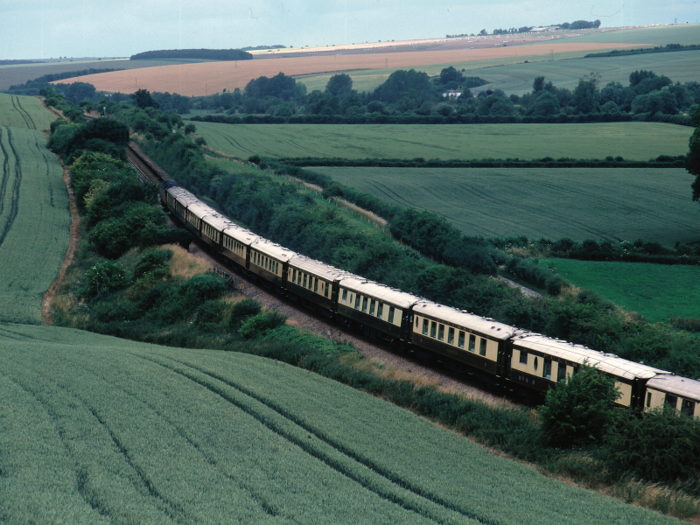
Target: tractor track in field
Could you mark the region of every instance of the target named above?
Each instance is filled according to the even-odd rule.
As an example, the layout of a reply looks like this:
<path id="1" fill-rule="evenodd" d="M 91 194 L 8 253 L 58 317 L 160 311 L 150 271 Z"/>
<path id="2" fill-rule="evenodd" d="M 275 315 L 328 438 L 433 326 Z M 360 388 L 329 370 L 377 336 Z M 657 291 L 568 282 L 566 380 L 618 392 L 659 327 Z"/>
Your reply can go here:
<path id="1" fill-rule="evenodd" d="M 8 143 L 11 153 L 15 160 L 15 176 L 11 191 L 10 205 L 10 209 L 4 226 L 0 232 L 0 247 L 11 229 L 18 212 L 19 192 L 22 175 L 20 160 L 18 155 L 12 142 L 12 136 L 10 128 L 4 128 L 7 133 Z M 9 180 L 9 172 L 10 154 L 2 145 L 2 152 L 7 162 L 4 166 L 4 170 L 3 181 L 3 187 L 1 188 L 0 195 L 4 195 L 7 190 L 7 183 Z M 2 144 L 2 137 L 0 132 L 0 147 Z M 4 210 L 0 209 L 0 213 Z"/>

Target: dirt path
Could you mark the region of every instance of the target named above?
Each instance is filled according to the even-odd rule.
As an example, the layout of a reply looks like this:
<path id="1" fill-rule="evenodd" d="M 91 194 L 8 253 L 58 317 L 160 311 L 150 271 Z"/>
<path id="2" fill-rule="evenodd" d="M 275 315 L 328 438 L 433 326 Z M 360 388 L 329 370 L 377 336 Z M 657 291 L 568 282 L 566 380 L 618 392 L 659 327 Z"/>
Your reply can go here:
<path id="1" fill-rule="evenodd" d="M 69 169 L 64 164 L 62 160 L 57 156 L 63 168 L 63 179 L 66 185 L 70 203 L 71 225 L 69 246 L 58 276 L 44 296 L 42 302 L 42 325 L 51 325 L 52 321 L 50 317 L 50 309 L 53 299 L 65 276 L 66 271 L 72 262 L 80 240 L 79 230 L 80 220 L 74 193 L 71 184 Z"/>

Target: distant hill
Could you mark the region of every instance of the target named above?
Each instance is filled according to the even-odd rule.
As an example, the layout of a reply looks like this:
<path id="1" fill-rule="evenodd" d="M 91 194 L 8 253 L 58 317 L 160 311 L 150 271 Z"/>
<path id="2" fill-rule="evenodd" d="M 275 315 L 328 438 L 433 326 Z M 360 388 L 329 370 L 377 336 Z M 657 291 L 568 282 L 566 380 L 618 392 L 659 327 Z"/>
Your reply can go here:
<path id="1" fill-rule="evenodd" d="M 238 60 L 251 60 L 253 55 L 245 51 L 238 49 L 180 49 L 176 50 L 163 50 L 143 52 L 131 56 L 129 60 L 156 59 L 194 59 L 217 60 L 227 61 Z"/>

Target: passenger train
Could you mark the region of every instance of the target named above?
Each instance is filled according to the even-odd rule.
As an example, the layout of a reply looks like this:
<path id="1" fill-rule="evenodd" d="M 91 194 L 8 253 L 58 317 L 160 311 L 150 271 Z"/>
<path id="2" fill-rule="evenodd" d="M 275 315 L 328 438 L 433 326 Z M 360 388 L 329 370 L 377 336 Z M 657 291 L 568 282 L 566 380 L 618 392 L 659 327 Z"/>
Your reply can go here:
<path id="1" fill-rule="evenodd" d="M 700 381 L 684 378 L 659 369 L 563 341 L 553 339 L 433 302 L 341 270 L 299 254 L 259 236 L 232 222 L 173 181 L 167 179 L 158 187 L 162 204 L 195 235 L 208 245 L 212 253 L 245 271 L 258 277 L 262 284 L 297 299 L 342 324 L 362 331 L 366 335 L 383 339 L 395 346 L 419 353 L 435 355 L 450 368 L 484 373 L 507 387 L 540 394 L 576 371 L 584 362 L 613 378 L 620 393 L 617 405 L 635 408 L 652 408 L 667 404 L 692 417 L 700 417 Z"/>

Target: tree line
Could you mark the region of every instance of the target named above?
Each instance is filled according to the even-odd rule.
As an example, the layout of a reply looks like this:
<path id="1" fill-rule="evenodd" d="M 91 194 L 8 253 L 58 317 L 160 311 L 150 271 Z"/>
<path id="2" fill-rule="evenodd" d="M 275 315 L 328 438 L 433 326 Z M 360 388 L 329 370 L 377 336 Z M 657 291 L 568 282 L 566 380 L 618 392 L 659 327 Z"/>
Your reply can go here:
<path id="1" fill-rule="evenodd" d="M 188 60 L 193 59 L 231 61 L 240 60 L 253 60 L 253 55 L 240 49 L 201 49 L 183 49 L 150 51 L 138 53 L 131 56 L 129 60 L 162 59 L 179 59 Z"/>

